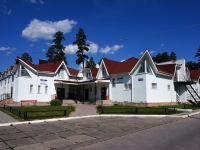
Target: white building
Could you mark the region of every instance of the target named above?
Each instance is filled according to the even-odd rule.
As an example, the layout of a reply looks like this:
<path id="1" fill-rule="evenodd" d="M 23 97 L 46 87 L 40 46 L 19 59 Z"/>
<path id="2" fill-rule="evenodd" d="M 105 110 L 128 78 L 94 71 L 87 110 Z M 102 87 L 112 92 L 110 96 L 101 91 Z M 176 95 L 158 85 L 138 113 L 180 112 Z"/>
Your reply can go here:
<path id="1" fill-rule="evenodd" d="M 195 70 L 191 71 L 187 70 L 184 59 L 180 60 L 166 62 L 157 64 L 153 62 L 152 58 L 147 49 L 140 58 L 131 58 L 121 62 L 119 62 L 103 58 L 99 67 L 100 68 L 86 68 L 80 71 L 67 67 L 63 61 L 55 63 L 49 63 L 44 60 L 40 60 L 38 65 L 33 64 L 18 57 L 16 59 L 13 67 L 9 67 L 6 71 L 0 74 L 0 100 L 10 99 L 14 102 L 19 103 L 22 101 L 29 101 L 34 100 L 41 103 L 45 103 L 55 98 L 68 100 L 69 99 L 78 100 L 82 102 L 101 100 L 109 100 L 116 103 L 131 103 L 137 105 L 159 105 L 174 104 L 178 102 L 184 103 L 188 100 L 195 101 L 199 100 L 198 93 L 200 71 Z"/>

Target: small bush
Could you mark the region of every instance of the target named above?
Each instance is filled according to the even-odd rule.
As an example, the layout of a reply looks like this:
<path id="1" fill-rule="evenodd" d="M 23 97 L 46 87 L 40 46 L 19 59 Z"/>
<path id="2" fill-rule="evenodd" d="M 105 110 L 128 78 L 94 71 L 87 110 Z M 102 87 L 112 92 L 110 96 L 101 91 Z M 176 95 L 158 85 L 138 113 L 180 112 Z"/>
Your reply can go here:
<path id="1" fill-rule="evenodd" d="M 63 103 L 59 100 L 51 100 L 50 103 L 51 106 L 61 106 L 62 104 Z"/>
<path id="2" fill-rule="evenodd" d="M 118 104 L 114 104 L 113 106 L 118 106 Z"/>

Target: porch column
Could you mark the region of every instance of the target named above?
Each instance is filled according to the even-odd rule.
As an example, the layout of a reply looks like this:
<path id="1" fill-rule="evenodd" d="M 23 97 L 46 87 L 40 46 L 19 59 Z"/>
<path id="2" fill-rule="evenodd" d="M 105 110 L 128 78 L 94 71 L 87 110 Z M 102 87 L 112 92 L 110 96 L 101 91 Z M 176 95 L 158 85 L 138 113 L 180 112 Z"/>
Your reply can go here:
<path id="1" fill-rule="evenodd" d="M 85 100 L 84 93 L 84 83 L 83 86 L 83 105 L 84 103 L 84 98 Z"/>
<path id="2" fill-rule="evenodd" d="M 96 104 L 96 96 L 97 92 L 96 85 L 96 81 L 95 83 L 95 87 L 94 91 L 95 95 L 95 106 Z"/>

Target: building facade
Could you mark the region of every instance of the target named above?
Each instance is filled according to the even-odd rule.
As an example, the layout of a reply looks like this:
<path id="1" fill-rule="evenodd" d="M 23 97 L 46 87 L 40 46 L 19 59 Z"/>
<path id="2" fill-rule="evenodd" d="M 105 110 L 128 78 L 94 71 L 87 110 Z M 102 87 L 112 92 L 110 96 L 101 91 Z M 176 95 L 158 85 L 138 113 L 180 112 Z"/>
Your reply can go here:
<path id="1" fill-rule="evenodd" d="M 166 62 L 157 64 L 153 62 L 152 57 L 147 49 L 140 58 L 130 58 L 124 61 L 120 62 L 103 58 L 99 67 L 100 68 L 86 68 L 79 71 L 68 67 L 65 65 L 64 61 L 53 63 L 49 63 L 44 60 L 40 60 L 38 65 L 36 65 L 17 57 L 13 66 L 8 68 L 7 70 L 0 74 L 0 100 L 5 100 L 9 99 L 19 104 L 22 101 L 29 101 L 34 100 L 41 103 L 46 103 L 53 99 L 75 100 L 81 102 L 103 100 L 109 100 L 115 103 L 126 103 L 138 105 L 144 104 L 149 105 L 161 105 L 179 103 L 185 103 L 189 100 L 195 102 L 199 100 L 199 79 L 200 71 L 196 70 L 191 71 L 186 68 L 184 59 L 180 60 Z"/>

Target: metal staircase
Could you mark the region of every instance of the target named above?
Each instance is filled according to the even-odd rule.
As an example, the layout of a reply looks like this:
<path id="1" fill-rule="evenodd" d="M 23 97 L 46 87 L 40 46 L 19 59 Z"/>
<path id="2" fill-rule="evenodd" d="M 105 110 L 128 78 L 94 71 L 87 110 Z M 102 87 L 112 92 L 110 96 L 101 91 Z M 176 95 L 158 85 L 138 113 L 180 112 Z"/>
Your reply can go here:
<path id="1" fill-rule="evenodd" d="M 190 85 L 192 84 L 184 84 L 184 85 L 188 92 L 187 96 L 187 100 L 194 105 L 194 104 L 198 104 L 196 105 L 200 106 L 200 98 L 199 91 L 200 91 L 199 87 L 198 87 L 194 84 Z"/>

